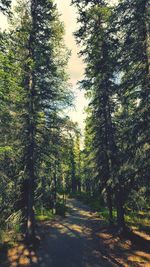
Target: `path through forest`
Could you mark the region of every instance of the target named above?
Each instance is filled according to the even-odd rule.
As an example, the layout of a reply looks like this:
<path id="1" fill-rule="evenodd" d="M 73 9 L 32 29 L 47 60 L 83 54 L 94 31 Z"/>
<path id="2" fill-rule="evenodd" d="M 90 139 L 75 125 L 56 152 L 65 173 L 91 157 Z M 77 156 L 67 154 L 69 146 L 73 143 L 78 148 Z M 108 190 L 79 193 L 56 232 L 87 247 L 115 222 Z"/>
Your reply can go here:
<path id="1" fill-rule="evenodd" d="M 150 239 L 145 240 L 145 236 L 141 236 L 138 234 L 133 233 L 133 240 L 128 237 L 123 239 L 112 233 L 106 224 L 106 222 L 99 218 L 96 213 L 92 211 L 85 205 L 74 199 L 67 199 L 68 212 L 65 218 L 57 217 L 55 220 L 39 223 L 38 222 L 37 233 L 40 239 L 40 242 L 35 251 L 32 248 L 28 249 L 22 244 L 10 249 L 7 254 L 8 258 L 4 267 L 19 267 L 23 266 L 36 267 L 110 267 L 115 266 L 126 267 L 130 266 L 145 267 L 150 267 Z M 138 240 L 137 244 L 133 242 Z M 138 242 L 140 246 L 137 246 Z"/>
<path id="2" fill-rule="evenodd" d="M 84 205 L 80 202 L 74 199 L 68 199 L 67 204 L 69 211 L 65 219 L 58 219 L 52 225 L 50 221 L 42 225 L 43 236 L 41 244 L 41 248 L 39 251 L 39 261 L 43 264 L 38 266 L 53 267 L 84 267 L 117 266 L 112 259 L 110 255 L 108 255 L 103 243 L 102 239 L 99 239 L 94 233 L 97 229 L 102 227 L 103 222 L 97 218 L 95 213 L 90 211 L 88 207 Z"/>

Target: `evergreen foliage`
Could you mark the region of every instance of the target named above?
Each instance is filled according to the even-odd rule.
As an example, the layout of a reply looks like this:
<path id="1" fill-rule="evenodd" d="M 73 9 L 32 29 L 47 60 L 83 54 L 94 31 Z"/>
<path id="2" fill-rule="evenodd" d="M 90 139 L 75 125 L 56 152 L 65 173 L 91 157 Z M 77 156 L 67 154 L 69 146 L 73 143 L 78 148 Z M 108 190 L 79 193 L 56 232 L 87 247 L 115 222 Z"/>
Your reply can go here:
<path id="1" fill-rule="evenodd" d="M 105 206 L 104 210 L 111 225 L 117 221 L 118 228 L 121 230 L 126 228 L 125 218 L 128 218 L 128 212 L 132 209 L 137 215 L 140 209 L 149 208 L 150 183 L 149 179 L 150 167 L 150 140 L 149 136 L 150 120 L 150 95 L 149 91 L 150 59 L 149 25 L 150 21 L 149 6 L 149 0 L 119 0 L 117 5 L 112 6 L 105 0 L 72 0 L 72 4 L 77 8 L 78 14 L 77 20 L 79 27 L 75 34 L 77 44 L 81 46 L 80 53 L 85 62 L 85 75 L 80 85 L 89 101 L 86 111 L 87 117 L 85 123 L 84 144 L 82 149 L 82 139 L 79 127 L 66 116 L 66 109 L 72 105 L 73 96 L 68 81 L 68 76 L 66 70 L 69 56 L 69 52 L 64 43 L 64 24 L 60 21 L 56 3 L 52 0 L 20 0 L 17 4 L 9 19 L 9 25 L 8 30 L 0 33 L 0 177 L 0 210 L 2 215 L 0 221 L 2 229 L 19 227 L 28 243 L 34 243 L 36 234 L 35 222 L 36 218 L 47 218 L 54 217 L 53 213 L 64 215 L 66 210 L 65 205 L 65 194 L 78 195 L 87 197 L 87 201 L 96 207 Z M 0 11 L 6 15 L 10 14 L 11 1 L 0 0 Z"/>
<path id="2" fill-rule="evenodd" d="M 90 101 L 88 109 L 85 132 L 85 142 L 83 170 L 83 187 L 87 182 L 86 190 L 95 195 L 97 188 L 99 193 L 103 195 L 109 209 L 109 221 L 112 222 L 112 211 L 113 205 L 117 210 L 117 219 L 119 228 L 125 228 L 124 213 L 129 199 L 134 199 L 136 191 L 140 192 L 141 188 L 149 191 L 148 181 L 149 163 L 149 134 L 148 134 L 150 114 L 149 105 L 149 9 L 148 7 L 149 1 L 142 1 L 138 0 L 134 1 L 119 1 L 118 5 L 112 7 L 105 1 L 98 0 L 96 1 L 73 0 L 72 3 L 78 8 L 78 21 L 80 26 L 78 30 L 75 34 L 77 42 L 81 45 L 81 49 L 80 53 L 83 57 L 86 64 L 85 75 L 84 79 L 80 84 Z"/>

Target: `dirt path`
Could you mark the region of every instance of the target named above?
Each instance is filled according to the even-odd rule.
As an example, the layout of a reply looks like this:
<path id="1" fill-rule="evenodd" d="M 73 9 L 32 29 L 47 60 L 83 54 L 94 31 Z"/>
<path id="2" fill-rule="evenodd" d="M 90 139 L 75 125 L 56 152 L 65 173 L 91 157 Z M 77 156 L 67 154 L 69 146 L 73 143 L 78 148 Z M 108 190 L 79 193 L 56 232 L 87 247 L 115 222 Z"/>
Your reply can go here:
<path id="1" fill-rule="evenodd" d="M 105 222 L 96 216 L 96 213 L 92 212 L 87 206 L 74 199 L 67 199 L 67 205 L 69 208 L 66 218 L 58 217 L 54 221 L 44 222 L 39 224 L 37 231 L 41 240 L 38 249 L 34 250 L 26 247 L 25 245 L 21 243 L 10 249 L 5 253 L 6 255 L 3 260 L 5 264 L 0 265 L 0 267 L 70 267 L 120 267 L 150 267 L 150 239 L 145 239 L 145 235 L 141 233 L 133 233 L 124 238 L 121 238 L 114 233 L 107 227 Z"/>
<path id="2" fill-rule="evenodd" d="M 65 219 L 61 219 L 52 224 L 47 222 L 42 227 L 43 234 L 42 238 L 41 247 L 38 252 L 38 264 L 32 266 L 47 267 L 89 267 L 122 266 L 109 256 L 106 250 L 102 240 L 94 235 L 95 227 L 102 227 L 102 222 L 97 218 L 95 213 L 90 211 L 89 208 L 78 201 L 73 199 L 69 199 L 67 205 L 69 208 L 69 212 Z"/>

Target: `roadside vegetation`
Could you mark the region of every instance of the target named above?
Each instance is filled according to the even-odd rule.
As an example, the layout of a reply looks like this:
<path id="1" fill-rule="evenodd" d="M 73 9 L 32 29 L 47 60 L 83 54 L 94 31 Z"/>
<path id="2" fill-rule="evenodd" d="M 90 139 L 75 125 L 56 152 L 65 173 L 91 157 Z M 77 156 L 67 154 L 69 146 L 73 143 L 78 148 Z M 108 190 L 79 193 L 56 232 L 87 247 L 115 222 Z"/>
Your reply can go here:
<path id="1" fill-rule="evenodd" d="M 137 202 L 134 208 L 134 209 L 130 207 L 130 202 L 128 204 L 129 206 L 126 206 L 125 218 L 126 224 L 129 229 L 136 230 L 144 232 L 149 236 L 150 234 L 150 206 L 148 206 L 146 202 L 142 207 L 136 208 L 138 207 Z M 102 198 L 92 196 L 88 193 L 79 193 L 72 195 L 71 196 L 76 198 L 86 204 L 91 208 L 91 210 L 96 212 L 99 217 L 103 220 L 109 225 L 109 212 L 107 208 L 106 204 Z M 117 225 L 117 212 L 114 208 L 113 212 L 114 226 Z"/>
<path id="2" fill-rule="evenodd" d="M 82 134 L 77 123 L 73 122 L 67 115 L 69 110 L 73 105 L 74 96 L 69 81 L 69 77 L 67 69 L 70 52 L 64 42 L 65 29 L 54 0 L 17 0 L 15 7 L 11 10 L 11 0 L 0 0 L 0 12 L 8 18 L 8 28 L 4 31 L 0 31 L 0 215 L 0 246 L 4 248 L 19 241 L 24 242 L 29 247 L 37 244 L 37 227 L 39 223 L 54 220 L 57 215 L 65 217 L 67 211 L 65 195 L 74 196 L 90 206 L 92 210 L 96 211 L 100 220 L 104 220 L 116 233 L 127 234 L 137 231 L 148 239 L 150 231 L 150 148 L 150 90 L 150 57 L 149 26 L 150 22 L 149 5 L 149 0 L 119 0 L 113 4 L 106 0 L 75 0 L 69 1 L 77 10 L 77 29 L 74 36 L 85 65 L 84 78 L 77 84 L 85 93 L 88 103 L 86 110 L 85 128 Z"/>

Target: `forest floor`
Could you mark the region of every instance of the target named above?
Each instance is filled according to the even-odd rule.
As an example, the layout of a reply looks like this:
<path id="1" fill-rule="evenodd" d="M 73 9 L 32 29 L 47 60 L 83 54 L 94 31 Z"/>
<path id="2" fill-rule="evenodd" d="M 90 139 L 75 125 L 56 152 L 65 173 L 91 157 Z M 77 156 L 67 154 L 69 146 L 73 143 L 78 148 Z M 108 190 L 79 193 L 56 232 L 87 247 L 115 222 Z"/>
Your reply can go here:
<path id="1" fill-rule="evenodd" d="M 73 199 L 68 199 L 67 201 L 68 211 L 65 218 L 60 217 L 56 217 L 55 220 L 38 223 L 37 231 L 40 241 L 38 248 L 34 251 L 31 247 L 30 251 L 22 244 L 8 250 L 7 253 L 7 259 L 4 266 L 15 267 L 25 266 L 46 267 L 98 267 L 121 266 L 125 267 L 128 266 L 143 266 L 147 267 L 150 266 L 150 237 L 141 232 L 132 232 L 125 237 L 120 237 L 114 233 L 109 229 L 104 220 L 100 219 L 95 212 L 92 212 L 88 207 L 77 200 Z"/>

